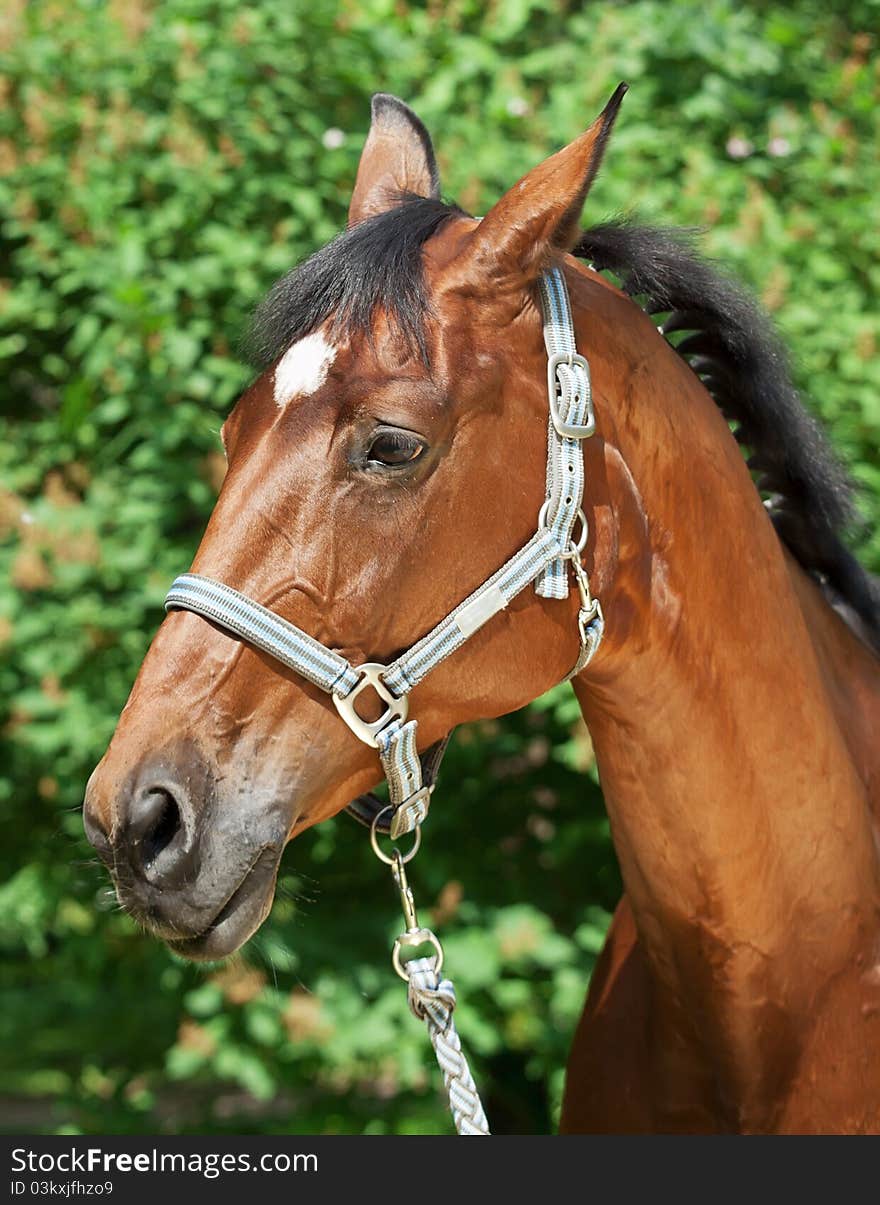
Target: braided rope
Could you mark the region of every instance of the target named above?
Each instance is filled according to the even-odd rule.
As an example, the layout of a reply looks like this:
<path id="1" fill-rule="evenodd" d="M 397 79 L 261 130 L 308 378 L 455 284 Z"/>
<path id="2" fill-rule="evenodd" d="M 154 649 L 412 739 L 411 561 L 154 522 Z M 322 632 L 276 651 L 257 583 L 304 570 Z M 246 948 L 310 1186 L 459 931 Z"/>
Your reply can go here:
<path id="1" fill-rule="evenodd" d="M 487 1120 L 452 1018 L 456 1000 L 453 984 L 449 979 L 440 979 L 436 970 L 436 957 L 409 960 L 404 966 L 408 976 L 408 1004 L 416 1018 L 425 1020 L 438 1063 L 442 1072 L 457 1133 L 466 1136 L 485 1136 L 490 1134 Z"/>

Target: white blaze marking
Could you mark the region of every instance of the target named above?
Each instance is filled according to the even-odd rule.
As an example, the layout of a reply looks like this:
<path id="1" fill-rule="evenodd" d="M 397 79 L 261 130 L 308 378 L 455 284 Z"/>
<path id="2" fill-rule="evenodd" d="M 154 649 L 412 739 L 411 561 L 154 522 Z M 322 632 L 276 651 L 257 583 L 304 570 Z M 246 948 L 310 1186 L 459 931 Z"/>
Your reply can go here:
<path id="1" fill-rule="evenodd" d="M 279 407 L 285 406 L 295 397 L 302 395 L 306 396 L 316 391 L 325 381 L 337 350 L 321 332 L 314 332 L 293 344 L 278 363 L 274 379 L 274 400 Z"/>

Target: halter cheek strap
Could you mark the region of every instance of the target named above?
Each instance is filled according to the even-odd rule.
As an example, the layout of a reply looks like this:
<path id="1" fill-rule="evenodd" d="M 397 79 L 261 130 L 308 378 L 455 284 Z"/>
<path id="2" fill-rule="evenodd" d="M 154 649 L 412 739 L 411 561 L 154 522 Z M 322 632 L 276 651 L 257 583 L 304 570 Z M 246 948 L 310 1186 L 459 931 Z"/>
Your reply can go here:
<path id="1" fill-rule="evenodd" d="M 546 498 L 539 512 L 536 533 L 507 562 L 414 645 L 389 664 L 369 663 L 356 666 L 282 617 L 225 584 L 197 574 L 184 574 L 174 581 L 165 600 L 166 611 L 191 610 L 265 652 L 329 694 L 344 721 L 360 740 L 377 748 L 388 785 L 391 816 L 387 828 L 394 839 L 417 828 L 425 818 L 445 740 L 419 758 L 416 741 L 417 721 L 408 719 L 408 694 L 430 671 L 459 648 L 533 581 L 540 597 L 560 599 L 568 597 L 570 565 L 580 594 L 578 625 L 580 644 L 578 659 L 568 678 L 584 670 L 598 647 L 605 628 L 600 602 L 592 597 L 580 556 L 587 539 L 587 522 L 581 507 L 584 482 L 582 443 L 595 429 L 588 362 L 577 352 L 567 288 L 561 272 L 555 268 L 542 275 L 540 283 L 548 373 L 549 416 Z M 386 705 L 383 713 L 376 721 L 364 721 L 354 706 L 359 693 L 370 685 Z M 376 824 L 379 801 L 363 795 L 350 806 L 357 818 Z"/>

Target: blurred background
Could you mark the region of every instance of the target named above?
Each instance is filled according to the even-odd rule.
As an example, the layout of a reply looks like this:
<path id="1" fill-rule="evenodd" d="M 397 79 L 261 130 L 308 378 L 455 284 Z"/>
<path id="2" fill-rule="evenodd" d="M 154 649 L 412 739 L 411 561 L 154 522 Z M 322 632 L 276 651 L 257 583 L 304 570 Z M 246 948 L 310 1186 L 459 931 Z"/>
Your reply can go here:
<path id="1" fill-rule="evenodd" d="M 274 914 L 242 954 L 223 967 L 197 969 L 176 959 L 119 913 L 80 830 L 84 781 L 102 753 L 161 614 L 166 585 L 189 565 L 223 474 L 217 429 L 247 376 L 234 351 L 250 310 L 272 281 L 342 227 L 374 90 L 390 90 L 414 105 L 435 137 L 445 194 L 475 212 L 591 122 L 620 78 L 632 84 L 585 221 L 629 210 L 650 221 L 705 227 L 705 247 L 754 287 L 791 346 L 795 375 L 862 489 L 864 523 L 851 537 L 865 564 L 880 570 L 880 467 L 878 65 L 876 0 L 744 4 L 739 0 L 555 4 L 540 0 L 315 3 L 213 0 L 4 0 L 0 20 L 0 851 L 0 1127 L 43 1132 L 450 1132 L 428 1041 L 387 961 L 400 922 L 395 891 L 358 825 L 342 817 L 308 833 L 286 852 Z M 587 736 L 566 686 L 515 716 L 457 733 L 412 878 L 424 911 L 441 934 L 461 1000 L 459 1024 L 497 1132 L 548 1132 L 558 1119 L 564 1062 L 596 952 L 621 889 Z"/>

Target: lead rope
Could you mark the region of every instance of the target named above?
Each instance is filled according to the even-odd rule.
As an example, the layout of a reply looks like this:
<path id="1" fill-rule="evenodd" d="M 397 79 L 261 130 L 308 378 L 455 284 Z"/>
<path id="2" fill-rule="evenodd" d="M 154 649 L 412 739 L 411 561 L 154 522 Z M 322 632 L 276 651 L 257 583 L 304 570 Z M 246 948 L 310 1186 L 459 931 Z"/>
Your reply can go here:
<path id="1" fill-rule="evenodd" d="M 443 1078 L 456 1131 L 459 1136 L 486 1136 L 490 1134 L 488 1122 L 453 1020 L 456 997 L 452 980 L 441 977 L 444 950 L 432 930 L 419 925 L 412 891 L 406 875 L 406 864 L 413 859 L 421 844 L 421 829 L 416 826 L 414 844 L 405 856 L 395 847 L 390 857 L 381 850 L 376 836 L 382 813 L 378 813 L 371 826 L 371 845 L 377 857 L 389 866 L 400 896 L 406 929 L 395 941 L 392 952 L 392 964 L 396 972 L 407 984 L 408 1005 L 417 1019 L 425 1021 Z M 403 958 L 402 953 L 426 946 L 432 947 L 433 953 L 428 956 Z"/>

